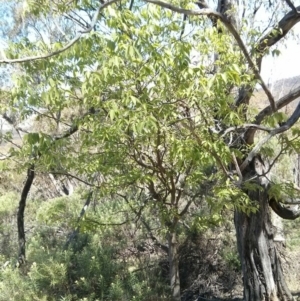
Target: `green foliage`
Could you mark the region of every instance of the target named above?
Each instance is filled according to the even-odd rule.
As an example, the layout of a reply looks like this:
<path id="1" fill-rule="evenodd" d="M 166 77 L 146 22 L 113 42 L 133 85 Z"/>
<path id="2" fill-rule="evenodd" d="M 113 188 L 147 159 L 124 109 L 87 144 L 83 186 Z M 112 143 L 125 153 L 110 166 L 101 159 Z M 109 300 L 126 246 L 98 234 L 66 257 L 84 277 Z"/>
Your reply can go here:
<path id="1" fill-rule="evenodd" d="M 204 21 L 192 20 L 193 31 L 181 38 L 181 16 L 156 6 L 148 4 L 132 11 L 117 5 L 110 5 L 103 12 L 104 17 L 100 22 L 105 30 L 95 31 L 85 36 L 71 48 L 56 57 L 24 64 L 24 74 L 16 75 L 14 88 L 11 94 L 12 105 L 19 108 L 21 119 L 26 119 L 34 107 L 47 110 L 46 116 L 56 116 L 60 112 L 78 108 L 87 114 L 77 116 L 72 122 L 79 130 L 76 139 L 53 139 L 52 129 L 26 134 L 21 150 L 16 150 L 16 157 L 24 159 L 37 155 L 36 169 L 44 172 L 55 169 L 63 173 L 71 171 L 77 175 L 92 180 L 95 173 L 102 174 L 101 196 L 109 196 L 121 191 L 130 200 L 129 186 L 132 191 L 139 191 L 141 187 L 153 195 L 146 205 L 160 211 L 162 228 L 181 217 L 180 210 L 187 201 L 204 196 L 205 191 L 198 188 L 210 182 L 219 183 L 213 190 L 215 195 L 209 204 L 213 206 L 213 224 L 220 218 L 220 210 L 224 207 L 236 208 L 251 212 L 247 198 L 231 184 L 223 181 L 228 176 L 224 170 L 232 161 L 232 150 L 209 129 L 214 126 L 216 117 L 222 121 L 223 126 L 242 125 L 245 120 L 244 113 L 233 110 L 233 97 L 228 91 L 228 87 L 256 84 L 241 63 L 243 59 L 232 43 L 232 37 L 226 34 L 220 35 L 216 28 L 203 28 Z M 30 49 L 35 52 L 38 44 L 25 40 L 12 48 L 21 55 Z M 220 53 L 214 67 L 219 71 L 212 75 L 209 63 L 213 52 Z M 49 209 L 47 216 L 52 218 L 65 208 L 63 201 L 58 208 Z M 210 166 L 217 166 L 217 171 L 210 174 L 208 181 L 206 171 Z M 36 3 L 29 2 L 27 9 L 35 14 Z M 142 200 L 135 200 L 135 209 L 141 207 L 145 201 L 145 195 Z M 200 54 L 198 62 L 194 62 L 192 58 L 195 52 Z M 49 3 L 46 1 L 41 14 L 47 13 Z M 37 74 L 41 80 L 36 82 Z M 158 198 L 152 197 L 156 192 Z"/>
<path id="2" fill-rule="evenodd" d="M 245 87 L 250 91 L 258 82 L 233 38 L 221 25 L 207 27 L 204 18 L 190 17 L 188 32 L 182 33 L 182 16 L 155 5 L 135 3 L 130 11 L 127 2 L 123 1 L 107 6 L 99 15 L 92 32 L 87 30 L 75 44 L 55 56 L 22 64 L 21 72 L 16 72 L 13 78 L 13 88 L 6 93 L 1 109 L 17 112 L 18 123 L 32 121 L 31 130 L 23 137 L 21 146 L 12 148 L 8 152 L 17 163 L 15 168 L 21 172 L 34 163 L 37 176 L 51 173 L 64 176 L 71 175 L 95 191 L 93 211 L 89 211 L 79 220 L 83 197 L 79 194 L 47 201 L 43 204 L 31 203 L 32 215 L 28 220 L 30 225 L 33 221 L 40 227 L 28 235 L 28 270 L 21 274 L 9 267 L 3 270 L 1 283 L 6 300 L 21 300 L 22 295 L 35 300 L 142 300 L 151 295 L 154 280 L 142 273 L 129 271 L 122 254 L 129 249 L 129 241 L 152 238 L 154 233 L 162 242 L 170 230 L 174 231 L 180 241 L 184 241 L 189 229 L 196 233 L 220 226 L 229 212 L 239 210 L 249 215 L 257 211 L 258 205 L 249 198 L 246 192 L 262 189 L 252 181 L 239 182 L 238 171 L 234 172 L 234 155 L 241 163 L 250 149 L 236 149 L 244 138 L 240 128 L 254 116 L 248 116 L 246 103 L 238 108 L 235 103 L 236 88 Z M 28 36 L 22 37 L 7 50 L 7 57 L 14 58 L 38 55 L 58 50 L 74 38 L 81 22 L 86 22 L 94 13 L 99 1 L 40 1 L 25 1 L 23 15 L 37 22 L 38 29 L 48 17 L 51 21 L 50 31 L 62 27 L 68 29 L 57 37 L 49 35 L 49 42 Z M 282 151 L 299 150 L 299 132 L 294 131 L 291 138 L 282 134 L 278 140 Z M 254 42 L 261 32 L 244 22 L 241 31 L 249 49 L 255 47 Z M 265 125 L 273 128 L 287 119 L 284 113 L 276 112 L 264 120 Z M 224 250 L 223 257 L 230 267 L 239 268 L 234 250 Z M 11 215 L 12 206 L 0 203 L 1 230 L 5 231 L 5 215 Z M 79 20 L 73 28 L 62 16 L 74 9 Z M 287 185 L 285 191 L 275 184 L 268 194 L 277 197 L 292 190 Z M 274 157 L 273 140 L 261 149 L 263 155 Z M 182 7 L 192 8 L 187 1 L 174 2 Z M 139 267 L 134 256 L 128 256 L 131 265 Z M 6 142 L 13 138 L 11 133 L 0 137 Z M 76 234 L 67 249 L 65 240 Z M 13 289 L 17 296 L 9 296 L 8 289 Z M 7 170 L 9 163 L 0 165 L 1 170 Z M 164 296 L 166 287 L 156 288 Z"/>
<path id="3" fill-rule="evenodd" d="M 237 271 L 240 271 L 241 267 L 241 265 L 238 253 L 237 252 L 237 251 L 227 247 L 228 248 L 224 248 L 222 252 L 222 256 L 225 262 L 229 269 Z"/>
<path id="4" fill-rule="evenodd" d="M 18 203 L 18 196 L 14 191 L 9 193 L 4 193 L 0 198 L 0 254 L 4 257 L 3 260 L 7 259 L 16 248 L 17 247 L 16 240 L 17 235 L 16 231 L 13 231 L 12 226 L 15 220 L 15 209 Z"/>
<path id="5" fill-rule="evenodd" d="M 146 271 L 143 265 L 148 265 L 147 261 L 137 261 L 134 256 L 126 255 L 128 244 L 128 239 L 119 234 L 120 226 L 114 229 L 106 226 L 90 228 L 87 233 L 80 232 L 70 243 L 69 248 L 64 248 L 69 233 L 73 230 L 73 225 L 65 222 L 77 216 L 76 209 L 82 201 L 77 194 L 68 198 L 58 198 L 41 204 L 36 215 L 35 203 L 29 206 L 27 215 L 31 218 L 31 214 L 37 216 L 32 233 L 27 239 L 27 265 L 21 269 L 15 269 L 13 259 L 8 257 L 1 257 L 0 265 L 5 266 L 0 271 L 0 300 L 48 300 L 129 300 L 142 301 L 146 296 L 168 295 L 168 289 L 158 282 L 165 283 L 159 277 L 156 269 L 157 263 L 155 258 L 151 264 L 152 268 Z M 91 211 L 87 216 L 92 220 L 99 220 L 103 222 L 106 216 L 110 216 L 110 211 L 119 207 L 118 200 L 113 206 L 114 200 L 99 205 L 99 211 L 95 212 Z M 90 223 L 88 218 L 82 225 L 82 230 L 86 232 L 85 223 Z M 126 234 L 126 224 L 121 230 Z M 99 216 L 102 211 L 103 216 Z"/>
<path id="6" fill-rule="evenodd" d="M 287 246 L 292 250 L 299 250 L 300 245 L 300 241 L 299 228 L 300 223 L 299 219 L 297 219 L 293 221 L 284 221 L 284 232 L 286 236 L 286 238 Z"/>

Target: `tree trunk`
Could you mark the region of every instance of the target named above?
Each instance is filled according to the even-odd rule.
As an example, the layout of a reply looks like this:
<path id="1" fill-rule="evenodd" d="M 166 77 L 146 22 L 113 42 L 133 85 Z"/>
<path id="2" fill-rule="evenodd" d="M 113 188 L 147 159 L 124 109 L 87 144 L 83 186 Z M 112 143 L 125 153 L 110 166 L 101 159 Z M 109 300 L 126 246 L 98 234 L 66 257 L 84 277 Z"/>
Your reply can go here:
<path id="1" fill-rule="evenodd" d="M 259 207 L 258 212 L 248 215 L 240 211 L 235 211 L 235 223 L 238 249 L 241 261 L 243 275 L 244 293 L 244 301 L 258 301 L 262 300 L 269 301 L 286 301 L 293 300 L 292 296 L 285 282 L 280 259 L 274 241 L 274 229 L 271 220 L 271 209 L 269 206 L 267 188 L 266 178 L 260 177 L 257 182 L 262 188 L 247 192 L 250 199 L 257 203 Z"/>
<path id="2" fill-rule="evenodd" d="M 168 245 L 169 249 L 168 254 L 169 265 L 170 275 L 169 273 L 170 279 L 170 284 L 172 297 L 172 301 L 179 301 L 181 300 L 180 291 L 180 286 L 179 269 L 178 248 L 177 238 L 176 235 L 175 231 L 170 230 L 168 234 Z"/>
<path id="3" fill-rule="evenodd" d="M 34 166 L 33 164 L 28 168 L 27 173 L 27 178 L 24 185 L 19 203 L 18 211 L 17 216 L 18 238 L 19 248 L 18 261 L 17 266 L 19 266 L 25 263 L 26 256 L 25 255 L 25 247 L 26 241 L 25 237 L 24 220 L 24 215 L 26 204 L 27 197 L 33 182 L 35 174 L 34 171 Z"/>

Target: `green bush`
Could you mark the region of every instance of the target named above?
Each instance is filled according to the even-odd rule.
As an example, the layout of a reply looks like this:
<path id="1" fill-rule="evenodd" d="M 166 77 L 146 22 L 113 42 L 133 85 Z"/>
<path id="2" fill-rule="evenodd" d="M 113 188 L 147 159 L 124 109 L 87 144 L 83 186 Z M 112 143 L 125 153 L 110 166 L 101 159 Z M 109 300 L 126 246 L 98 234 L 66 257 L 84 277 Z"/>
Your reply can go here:
<path id="1" fill-rule="evenodd" d="M 0 267 L 5 265 L 0 271 L 0 301 L 28 301 L 36 300 L 55 301 L 59 300 L 72 301 L 97 301 L 113 300 L 128 301 L 141 301 L 151 297 L 168 295 L 168 290 L 159 276 L 157 270 L 153 269 L 156 259 L 151 263 L 152 269 L 148 268 L 149 258 L 137 258 L 125 250 L 130 242 L 124 234 L 127 226 L 119 227 L 98 226 L 89 220 L 100 221 L 105 220 L 108 211 L 113 211 L 115 205 L 111 202 L 105 202 L 103 208 L 99 205 L 99 210 L 95 211 L 89 210 L 85 220 L 80 223 L 80 230 L 73 238 L 67 247 L 66 241 L 76 227 L 79 213 L 84 202 L 79 195 L 75 195 L 68 198 L 59 198 L 43 202 L 29 200 L 26 215 L 26 228 L 30 224 L 31 230 L 27 234 L 26 254 L 27 258 L 27 264 L 19 269 L 14 268 L 17 251 L 16 238 L 14 248 L 10 248 L 0 259 Z M 8 215 L 16 212 L 17 202 L 14 195 L 7 195 L 2 204 L 0 199 L 0 217 L 3 221 Z M 7 225 L 7 233 L 12 233 L 15 226 L 15 221 Z M 12 206 L 4 201 L 9 198 L 15 201 Z M 121 215 L 120 220 L 125 220 Z"/>

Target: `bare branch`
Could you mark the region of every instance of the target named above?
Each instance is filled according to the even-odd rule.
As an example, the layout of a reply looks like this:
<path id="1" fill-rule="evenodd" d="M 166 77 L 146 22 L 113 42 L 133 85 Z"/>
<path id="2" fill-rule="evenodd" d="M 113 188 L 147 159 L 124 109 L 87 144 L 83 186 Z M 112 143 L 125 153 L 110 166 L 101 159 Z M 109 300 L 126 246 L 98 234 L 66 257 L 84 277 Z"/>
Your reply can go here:
<path id="1" fill-rule="evenodd" d="M 293 220 L 299 217 L 300 215 L 300 210 L 296 210 L 292 208 L 283 207 L 281 203 L 272 198 L 273 199 L 269 200 L 269 204 L 270 206 L 277 215 L 284 219 Z"/>
<path id="2" fill-rule="evenodd" d="M 74 175 L 67 172 L 61 171 L 51 171 L 51 174 L 56 175 L 63 175 L 73 178 L 82 183 L 83 183 L 88 186 L 98 188 L 102 188 L 98 185 L 96 185 L 89 182 L 80 178 L 79 177 Z M 49 173 L 44 173 L 47 174 Z"/>
<path id="3" fill-rule="evenodd" d="M 73 39 L 63 47 L 60 49 L 47 54 L 41 55 L 22 58 L 16 59 L 6 59 L 0 60 L 0 64 L 3 63 L 10 64 L 21 63 L 49 58 L 59 54 L 65 51 L 71 47 L 84 35 L 92 31 L 98 19 L 100 13 L 103 9 L 112 4 L 121 0 L 110 0 L 100 5 L 97 10 L 90 25 L 87 29 L 78 32 L 78 33 L 74 39 Z"/>
<path id="4" fill-rule="evenodd" d="M 93 195 L 93 191 L 91 190 L 88 195 L 84 205 L 77 219 L 77 225 L 75 229 L 68 235 L 68 238 L 65 244 L 64 248 L 67 249 L 70 244 L 78 234 L 80 230 L 80 222 L 85 214 L 89 206 Z"/>
<path id="5" fill-rule="evenodd" d="M 196 3 L 200 9 L 209 9 L 209 7 L 207 3 L 203 0 L 200 0 L 196 2 Z"/>
<path id="6" fill-rule="evenodd" d="M 238 183 L 237 181 L 237 186 L 240 187 L 241 187 L 241 185 L 243 181 L 243 176 L 237 161 L 235 154 L 232 151 L 232 156 L 233 160 L 236 170 L 237 173 L 239 178 Z"/>
<path id="7" fill-rule="evenodd" d="M 285 0 L 285 1 L 290 8 L 291 8 L 294 13 L 298 13 L 297 9 L 296 8 L 293 3 L 289 0 Z"/>
<path id="8" fill-rule="evenodd" d="M 64 16 L 65 18 L 70 20 L 76 23 L 83 28 L 85 28 L 86 30 L 87 26 L 86 25 L 82 23 L 74 17 L 70 15 L 66 14 L 64 14 Z"/>
<path id="9" fill-rule="evenodd" d="M 293 26 L 297 24 L 300 20 L 300 14 L 297 12 L 300 10 L 300 6 L 299 6 L 294 9 L 292 7 L 292 10 L 283 17 L 279 22 L 276 27 L 271 30 L 259 40 L 258 46 L 256 47 L 256 51 L 260 54 L 259 58 L 257 60 L 257 64 L 260 70 L 263 56 L 264 56 L 266 50 L 275 44 L 284 37 L 285 37 L 287 33 L 291 30 Z"/>
<path id="10" fill-rule="evenodd" d="M 276 111 L 284 107 L 299 97 L 300 97 L 300 86 L 292 90 L 286 95 L 282 97 L 277 101 L 276 102 Z M 273 113 L 270 105 L 269 105 L 259 112 L 256 116 L 254 122 L 254 124 L 259 124 L 262 122 L 265 117 L 269 116 Z M 245 139 L 249 145 L 253 143 L 255 133 L 258 128 L 252 127 L 246 132 L 245 137 Z"/>
<path id="11" fill-rule="evenodd" d="M 262 126 L 255 124 L 243 124 L 245 125 L 238 126 L 234 126 L 226 129 L 226 130 L 221 132 L 222 135 L 220 136 L 223 137 L 227 135 L 227 134 L 233 132 L 233 131 L 249 129 L 254 128 L 256 130 L 261 130 L 267 132 L 271 132 L 272 130 L 273 129 L 263 126 Z"/>
<path id="12" fill-rule="evenodd" d="M 14 121 L 8 116 L 6 112 L 2 114 L 2 118 L 7 121 L 10 125 L 14 126 Z"/>
<path id="13" fill-rule="evenodd" d="M 221 20 L 223 18 L 222 14 L 221 14 L 214 10 L 208 8 L 204 8 L 197 11 L 195 10 L 184 9 L 180 8 L 168 3 L 158 0 L 145 0 L 145 2 L 151 3 L 168 9 L 181 14 L 184 14 L 192 16 L 212 16 L 217 18 Z"/>
<path id="14" fill-rule="evenodd" d="M 133 7 L 134 3 L 134 0 L 132 0 L 130 1 L 129 10 L 131 11 Z"/>
<path id="15" fill-rule="evenodd" d="M 300 201 L 290 201 L 289 200 L 282 202 L 284 205 L 300 205 Z"/>
<path id="16" fill-rule="evenodd" d="M 216 151 L 213 149 L 208 148 L 206 145 L 204 145 L 201 139 L 197 134 L 190 124 L 188 124 L 182 123 L 183 126 L 190 131 L 193 136 L 196 140 L 199 146 L 200 146 L 210 153 L 219 165 L 226 176 L 230 178 L 230 175 L 227 169 L 220 158 Z"/>
<path id="17" fill-rule="evenodd" d="M 300 97 L 300 86 L 290 91 L 289 93 L 282 97 L 277 101 L 276 102 L 276 109 L 277 111 L 282 108 L 284 107 L 299 97 Z M 267 107 L 260 111 L 255 118 L 254 124 L 260 124 L 262 121 L 266 116 L 270 116 L 273 113 L 270 106 L 267 106 Z"/>
<path id="18" fill-rule="evenodd" d="M 168 253 L 169 249 L 168 246 L 165 245 L 159 242 L 158 240 L 153 234 L 152 230 L 148 224 L 142 217 L 141 215 L 142 213 L 141 211 L 139 212 L 131 205 L 127 197 L 126 196 L 119 193 L 116 194 L 122 197 L 129 206 L 133 213 L 135 213 L 138 217 L 139 215 L 142 223 L 145 227 L 149 234 L 151 239 L 154 243 L 157 246 L 161 248 L 164 252 Z"/>
<path id="19" fill-rule="evenodd" d="M 188 210 L 190 206 L 195 199 L 195 197 L 190 199 L 182 210 L 179 214 L 180 217 L 184 216 Z"/>
<path id="20" fill-rule="evenodd" d="M 1 155 L 0 158 L 1 161 L 6 160 L 12 156 L 11 154 L 6 154 L 8 155 Z"/>
<path id="21" fill-rule="evenodd" d="M 87 218 L 84 219 L 88 222 L 91 222 L 100 226 L 120 226 L 125 224 L 129 222 L 131 220 L 125 220 L 124 222 L 116 223 L 102 223 L 90 218 L 85 217 Z"/>

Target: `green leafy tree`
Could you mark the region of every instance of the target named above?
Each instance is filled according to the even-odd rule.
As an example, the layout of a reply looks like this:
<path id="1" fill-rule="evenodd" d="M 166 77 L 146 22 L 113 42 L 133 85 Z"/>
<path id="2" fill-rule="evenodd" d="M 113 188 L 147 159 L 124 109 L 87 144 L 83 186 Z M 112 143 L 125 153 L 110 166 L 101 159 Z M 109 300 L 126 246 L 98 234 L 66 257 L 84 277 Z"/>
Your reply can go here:
<path id="1" fill-rule="evenodd" d="M 169 3 L 153 0 L 143 2 L 109 1 L 100 4 L 94 1 L 72 2 L 71 6 L 55 5 L 50 1 L 28 2 L 25 13 L 42 19 L 55 9 L 57 15 L 65 15 L 73 21 L 78 34 L 66 33 L 65 44 L 58 40 L 52 41 L 46 45 L 27 40 L 12 45 L 2 63 L 22 63 L 22 72 L 15 79 L 14 89 L 8 93 L 9 107 L 19 111 L 21 121 L 34 112 L 41 118 L 47 118 L 51 125 L 48 129 L 25 133 L 22 148 L 12 150 L 8 155 L 23 160 L 21 167 L 27 169 L 28 174 L 19 206 L 19 238 L 21 263 L 25 258 L 25 238 L 23 217 L 27 196 L 35 174 L 47 172 L 64 175 L 72 174 L 90 186 L 99 187 L 102 195 L 112 195 L 124 199 L 135 213 L 141 214 L 146 207 L 157 217 L 166 236 L 170 271 L 170 283 L 173 300 L 180 300 L 180 284 L 178 264 L 178 234 L 183 222 L 193 223 L 204 220 L 196 217 L 199 202 L 207 201 L 213 209 L 212 219 L 217 219 L 223 208 L 234 208 L 238 247 L 243 270 L 245 300 L 293 300 L 284 280 L 280 262 L 273 239 L 269 207 L 284 218 L 296 218 L 299 214 L 283 206 L 286 197 L 277 193 L 278 186 L 270 182 L 268 175 L 276 159 L 270 164 L 263 160 L 261 155 L 278 158 L 283 151 L 299 148 L 298 130 L 285 134 L 299 119 L 299 108 L 284 119 L 277 111 L 295 99 L 300 95 L 298 87 L 276 101 L 260 75 L 261 61 L 271 47 L 284 38 L 299 20 L 297 8 L 288 0 L 289 12 L 271 15 L 271 23 L 275 25 L 266 34 L 258 26 L 247 21 L 254 17 L 259 7 L 252 3 L 241 8 L 235 1 L 219 1 L 216 11 L 202 1 L 198 3 L 180 2 Z M 250 99 L 257 84 L 260 84 L 270 105 L 253 115 Z M 281 147 L 279 154 L 264 152 L 264 146 L 276 136 Z M 186 213 L 195 210 L 194 219 L 185 219 Z M 260 131 L 267 134 L 257 142 L 254 138 Z M 140 196 L 132 201 L 131 195 L 138 192 Z M 262 8 L 273 4 L 261 1 Z M 76 112 L 74 116 L 67 115 L 69 111 Z M 20 125 L 17 131 L 26 132 Z M 284 120 L 283 125 L 276 125 Z"/>

